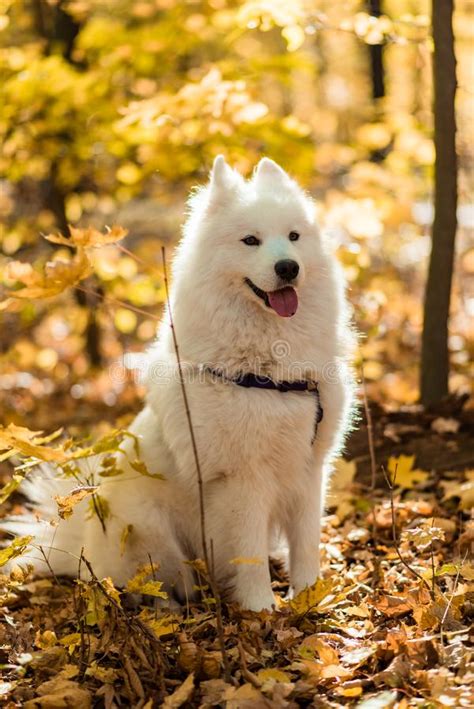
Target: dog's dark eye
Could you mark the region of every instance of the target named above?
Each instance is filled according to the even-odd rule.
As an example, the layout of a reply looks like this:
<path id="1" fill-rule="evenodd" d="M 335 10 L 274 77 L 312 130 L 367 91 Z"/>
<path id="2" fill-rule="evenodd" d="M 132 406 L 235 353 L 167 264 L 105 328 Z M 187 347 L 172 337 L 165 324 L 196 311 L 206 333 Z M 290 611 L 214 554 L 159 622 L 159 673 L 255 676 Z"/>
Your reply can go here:
<path id="1" fill-rule="evenodd" d="M 253 235 L 249 235 L 242 239 L 242 242 L 246 244 L 246 245 L 253 246 L 260 245 L 260 243 L 261 243 L 259 239 Z"/>
<path id="2" fill-rule="evenodd" d="M 289 240 L 292 241 L 296 241 L 300 238 L 300 234 L 299 233 L 295 231 L 291 231 L 289 234 Z"/>

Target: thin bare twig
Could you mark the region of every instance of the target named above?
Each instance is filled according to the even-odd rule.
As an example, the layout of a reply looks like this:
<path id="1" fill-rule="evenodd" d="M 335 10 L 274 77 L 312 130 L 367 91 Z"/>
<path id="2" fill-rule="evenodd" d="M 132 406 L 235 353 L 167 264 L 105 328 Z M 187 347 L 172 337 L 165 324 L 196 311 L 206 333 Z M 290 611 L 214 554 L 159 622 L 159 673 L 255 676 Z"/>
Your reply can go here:
<path id="1" fill-rule="evenodd" d="M 160 272 L 157 266 L 146 261 L 119 243 L 114 244 L 118 249 L 143 266 L 145 270 L 155 273 L 155 274 Z"/>
<path id="2" fill-rule="evenodd" d="M 170 326 L 177 362 L 179 378 L 190 435 L 191 442 L 196 468 L 199 493 L 200 523 L 201 541 L 203 549 L 204 560 L 209 574 L 211 568 L 209 562 L 209 557 L 207 545 L 206 528 L 206 522 L 204 504 L 203 479 L 198 453 L 194 429 L 184 378 L 178 343 L 171 308 L 169 293 L 169 288 L 167 272 L 165 247 L 162 246 L 162 254 L 164 281 L 167 306 L 168 310 Z"/>
<path id="3" fill-rule="evenodd" d="M 61 587 L 62 585 L 58 579 L 49 561 L 48 557 L 45 553 L 43 548 L 41 545 L 37 545 L 39 546 L 37 547 L 41 553 L 48 568 L 53 578 L 57 585 Z"/>
<path id="4" fill-rule="evenodd" d="M 257 676 L 249 670 L 247 665 L 244 648 L 240 639 L 240 637 L 237 642 L 240 660 L 242 676 L 252 685 L 256 688 L 260 689 L 262 685 Z"/>
<path id="5" fill-rule="evenodd" d="M 197 475 L 199 499 L 201 540 L 206 567 L 209 578 L 209 584 L 216 603 L 216 623 L 224 670 L 225 681 L 230 681 L 231 677 L 230 665 L 225 645 L 221 600 L 214 574 L 214 570 L 211 566 L 208 552 L 206 532 L 206 523 L 202 472 L 199 459 L 194 429 L 185 385 L 176 332 L 173 319 L 170 301 L 165 247 L 163 245 L 161 250 L 162 256 L 163 273 L 169 320 L 177 363 L 181 389 L 191 440 L 192 449 L 196 467 Z"/>
<path id="6" fill-rule="evenodd" d="M 78 559 L 78 563 L 77 580 L 80 581 L 81 581 L 81 577 L 82 563 L 83 557 L 84 547 L 81 547 L 81 549 L 80 554 Z"/>
<path id="7" fill-rule="evenodd" d="M 86 648 L 86 638 L 84 612 L 84 603 L 82 594 L 79 590 L 78 597 L 77 597 L 74 589 L 74 604 L 75 610 L 78 620 L 80 635 L 80 656 L 79 661 L 80 677 L 83 678 L 88 667 L 88 658 L 90 650 L 90 643 L 88 637 L 88 645 Z M 77 579 L 80 583 L 81 579 L 81 570 L 83 558 L 83 548 L 82 546 L 80 553 L 78 564 Z"/>
<path id="8" fill-rule="evenodd" d="M 100 522 L 103 533 L 106 534 L 106 530 L 104 510 L 102 509 L 102 505 L 99 497 L 94 492 L 91 497 L 92 497 L 92 501 L 94 512 L 98 518 Z"/>
<path id="9" fill-rule="evenodd" d="M 160 316 L 132 305 L 126 302 L 101 293 L 96 293 L 92 290 L 78 285 L 74 285 L 73 288 L 84 293 L 94 295 L 97 299 L 101 300 L 106 303 L 113 305 L 119 306 L 127 309 L 139 314 L 144 315 L 159 322 L 161 320 Z"/>
<path id="10" fill-rule="evenodd" d="M 152 560 L 151 553 L 147 552 L 148 557 L 153 581 L 156 582 L 157 580 L 155 570 L 155 566 Z M 155 599 L 154 608 L 154 617 L 155 621 L 157 620 L 158 616 L 158 605 L 156 600 Z"/>
<path id="11" fill-rule="evenodd" d="M 428 581 L 424 578 L 414 569 L 411 566 L 401 553 L 399 546 L 396 524 L 395 508 L 393 491 L 397 472 L 397 467 L 395 470 L 393 479 L 392 481 L 383 466 L 382 470 L 389 489 L 390 495 L 391 517 L 392 533 L 392 537 L 397 555 L 400 561 L 408 571 L 424 584 L 430 592 L 432 598 L 434 594 Z"/>
<path id="12" fill-rule="evenodd" d="M 364 364 L 362 360 L 361 369 L 361 375 L 364 407 L 367 424 L 367 432 L 371 470 L 370 502 L 372 521 L 372 534 L 374 554 L 373 558 L 374 562 L 374 569 L 373 584 L 375 588 L 378 587 L 380 576 L 380 564 L 376 553 L 377 545 L 377 533 L 375 507 L 376 471 L 376 462 L 372 418 L 366 390 L 366 382 L 364 374 Z"/>
<path id="13" fill-rule="evenodd" d="M 465 562 L 468 555 L 468 551 L 466 551 L 464 558 L 460 564 L 459 564 L 453 586 L 453 590 L 449 598 L 440 623 L 440 635 L 441 645 L 444 646 L 444 638 L 445 634 L 444 629 L 444 625 L 449 611 L 454 599 L 459 582 L 460 575 L 462 566 Z"/>
<path id="14" fill-rule="evenodd" d="M 364 366 L 362 362 L 361 370 L 361 374 L 363 389 L 363 399 L 367 425 L 367 431 L 371 469 L 371 489 L 374 493 L 376 485 L 376 469 L 377 471 L 375 452 L 372 418 L 368 401 L 366 386 L 366 382 L 364 374 Z"/>
<path id="15" fill-rule="evenodd" d="M 431 541 L 430 546 L 430 554 L 431 568 L 432 580 L 431 578 L 432 586 L 432 593 L 434 594 L 436 589 L 435 568 L 434 550 L 433 545 L 433 541 Z M 434 516 L 432 519 L 431 526 L 431 530 L 434 526 Z"/>

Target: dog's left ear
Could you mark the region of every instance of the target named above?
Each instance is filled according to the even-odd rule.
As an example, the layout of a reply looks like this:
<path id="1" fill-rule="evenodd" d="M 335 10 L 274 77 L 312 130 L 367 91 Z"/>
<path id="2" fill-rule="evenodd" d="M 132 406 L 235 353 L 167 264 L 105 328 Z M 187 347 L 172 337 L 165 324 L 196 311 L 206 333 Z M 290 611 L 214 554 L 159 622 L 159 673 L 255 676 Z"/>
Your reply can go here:
<path id="1" fill-rule="evenodd" d="M 296 186 L 294 182 L 284 169 L 271 159 L 265 157 L 261 159 L 256 168 L 254 176 L 254 180 L 257 185 L 261 185 L 267 187 L 278 186 L 288 188 Z"/>
<path id="2" fill-rule="evenodd" d="M 241 176 L 227 164 L 223 156 L 219 155 L 214 159 L 213 167 L 210 174 L 210 204 L 215 204 L 225 200 L 228 195 L 236 190 L 243 181 Z"/>

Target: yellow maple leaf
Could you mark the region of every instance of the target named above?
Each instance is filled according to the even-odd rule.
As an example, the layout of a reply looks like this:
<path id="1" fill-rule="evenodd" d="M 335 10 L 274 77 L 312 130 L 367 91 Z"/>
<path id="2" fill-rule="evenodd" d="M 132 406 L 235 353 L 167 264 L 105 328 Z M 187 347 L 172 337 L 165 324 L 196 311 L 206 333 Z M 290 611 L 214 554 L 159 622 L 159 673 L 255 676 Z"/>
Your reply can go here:
<path id="1" fill-rule="evenodd" d="M 148 613 L 147 615 L 141 617 L 145 623 L 149 626 L 157 637 L 162 637 L 170 635 L 174 635 L 179 627 L 180 617 L 172 614 L 166 614 L 158 618 L 150 617 Z"/>
<path id="2" fill-rule="evenodd" d="M 388 463 L 388 469 L 392 484 L 405 489 L 411 489 L 418 483 L 423 482 L 428 478 L 429 474 L 428 472 L 413 468 L 415 456 L 409 456 L 401 455 L 398 457 L 390 457 Z"/>
<path id="3" fill-rule="evenodd" d="M 20 486 L 24 479 L 22 475 L 14 474 L 10 480 L 0 489 L 0 504 L 3 504 L 19 486 Z M 0 463 L 3 457 L 0 456 Z"/>
<path id="4" fill-rule="evenodd" d="M 82 594 L 86 602 L 85 621 L 87 625 L 91 626 L 98 625 L 100 628 L 107 619 L 107 609 L 110 604 L 105 594 L 98 590 L 95 586 L 83 584 L 82 589 Z"/>
<path id="5" fill-rule="evenodd" d="M 81 642 L 81 633 L 70 633 L 59 639 L 59 643 L 64 646 L 68 648 L 68 651 L 72 654 L 75 648 L 79 646 Z"/>
<path id="6" fill-rule="evenodd" d="M 50 242 L 61 245 L 74 246 L 80 249 L 99 247 L 110 244 L 115 243 L 123 238 L 128 234 L 127 230 L 116 225 L 110 228 L 107 227 L 105 234 L 93 227 L 81 228 L 77 228 L 69 225 L 70 236 L 68 237 L 58 234 L 50 234 L 44 237 Z"/>
<path id="7" fill-rule="evenodd" d="M 84 249 L 79 249 L 71 260 L 56 259 L 47 263 L 42 274 L 30 268 L 20 269 L 17 262 L 17 268 L 13 272 L 15 280 L 25 286 L 18 290 L 10 291 L 9 296 L 16 298 L 49 298 L 57 295 L 90 275 L 92 268 Z"/>
<path id="8" fill-rule="evenodd" d="M 343 593 L 339 593 L 336 582 L 331 579 L 324 579 L 318 578 L 313 585 L 302 590 L 295 598 L 291 599 L 289 603 L 292 610 L 298 615 L 303 615 L 309 612 L 324 612 L 338 603 L 345 597 Z"/>
<path id="9" fill-rule="evenodd" d="M 139 593 L 165 599 L 168 599 L 168 594 L 161 590 L 163 583 L 149 578 L 151 576 L 158 570 L 158 566 L 154 564 L 147 564 L 140 567 L 134 577 L 128 581 L 126 588 L 127 592 L 132 593 Z"/>
<path id="10" fill-rule="evenodd" d="M 7 451 L 1 456 L 1 460 L 9 458 L 20 453 L 24 455 L 33 457 L 46 462 L 54 462 L 61 463 L 66 461 L 68 457 L 63 448 L 54 448 L 43 445 L 49 442 L 61 434 L 62 428 L 47 437 L 41 437 L 41 431 L 32 431 L 26 428 L 17 426 L 10 423 L 8 427 L 0 426 L 0 451 Z"/>
<path id="11" fill-rule="evenodd" d="M 7 547 L 0 550 L 0 567 L 4 565 L 9 561 L 19 556 L 24 553 L 27 548 L 29 544 L 33 540 L 33 536 L 25 536 L 23 537 L 19 537 L 13 540 L 13 542 Z"/>

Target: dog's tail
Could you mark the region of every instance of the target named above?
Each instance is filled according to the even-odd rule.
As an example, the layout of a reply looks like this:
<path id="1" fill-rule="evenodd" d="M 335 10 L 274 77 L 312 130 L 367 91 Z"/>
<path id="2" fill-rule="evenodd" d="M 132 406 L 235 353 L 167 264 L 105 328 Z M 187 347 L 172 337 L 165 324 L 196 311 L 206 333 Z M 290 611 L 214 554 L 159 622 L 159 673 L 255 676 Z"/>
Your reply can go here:
<path id="1" fill-rule="evenodd" d="M 0 521 L 0 529 L 17 537 L 33 537 L 26 552 L 12 561 L 7 567 L 17 564 L 24 566 L 31 563 L 36 573 L 49 575 L 53 572 L 58 575 L 76 575 L 85 538 L 84 531 L 87 512 L 87 500 L 78 503 L 74 508 L 73 514 L 67 519 L 59 519 L 56 496 L 68 496 L 77 485 L 77 481 L 70 478 L 60 478 L 54 466 L 43 463 L 27 478 L 21 484 L 20 491 L 27 499 L 28 513 L 9 517 Z"/>

